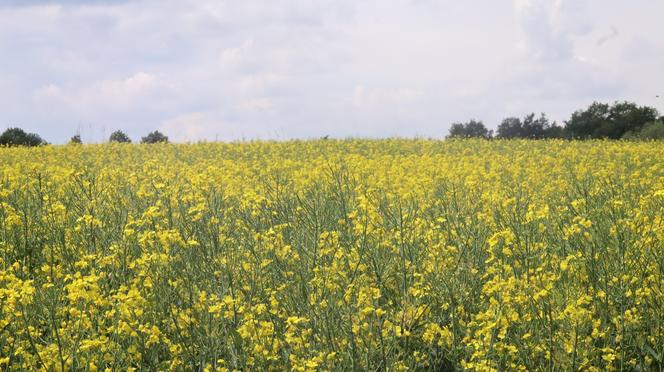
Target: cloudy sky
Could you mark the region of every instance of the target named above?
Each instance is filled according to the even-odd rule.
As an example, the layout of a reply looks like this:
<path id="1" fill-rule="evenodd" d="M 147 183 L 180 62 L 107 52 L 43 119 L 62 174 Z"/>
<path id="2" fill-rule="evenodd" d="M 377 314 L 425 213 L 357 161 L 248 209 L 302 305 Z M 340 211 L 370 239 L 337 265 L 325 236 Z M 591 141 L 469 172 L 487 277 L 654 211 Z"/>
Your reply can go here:
<path id="1" fill-rule="evenodd" d="M 37 132 L 50 142 L 63 143 L 79 130 L 85 142 L 102 142 L 114 129 L 122 129 L 135 139 L 157 128 L 176 141 L 297 138 L 362 136 L 367 137 L 404 136 L 444 137 L 451 122 L 477 118 L 494 128 L 503 117 L 543 111 L 558 122 L 595 100 L 605 101 L 628 100 L 664 109 L 664 86 L 664 0 L 245 0 L 62 0 L 0 0 L 0 129 L 15 125 Z"/>

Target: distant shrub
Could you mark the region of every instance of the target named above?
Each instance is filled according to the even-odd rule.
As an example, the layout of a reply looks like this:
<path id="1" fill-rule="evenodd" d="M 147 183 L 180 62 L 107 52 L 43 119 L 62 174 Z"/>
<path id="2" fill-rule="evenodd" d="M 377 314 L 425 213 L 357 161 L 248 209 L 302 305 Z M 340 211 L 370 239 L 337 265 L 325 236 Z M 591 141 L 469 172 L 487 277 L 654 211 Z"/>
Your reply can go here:
<path id="1" fill-rule="evenodd" d="M 69 144 L 82 144 L 82 142 L 80 134 L 75 134 L 77 135 L 72 136 L 69 142 Z"/>
<path id="2" fill-rule="evenodd" d="M 130 143 L 132 142 L 130 138 L 122 131 L 121 130 L 117 130 L 111 134 L 109 138 L 109 142 L 126 143 Z"/>
<path id="3" fill-rule="evenodd" d="M 492 137 L 493 134 L 491 130 L 487 129 L 482 121 L 471 120 L 466 123 L 453 123 L 450 128 L 448 138 L 484 138 L 488 139 Z"/>
<path id="4" fill-rule="evenodd" d="M 158 143 L 168 143 L 168 137 L 159 131 L 154 131 L 150 133 L 145 137 L 142 137 L 141 143 L 151 144 Z"/>

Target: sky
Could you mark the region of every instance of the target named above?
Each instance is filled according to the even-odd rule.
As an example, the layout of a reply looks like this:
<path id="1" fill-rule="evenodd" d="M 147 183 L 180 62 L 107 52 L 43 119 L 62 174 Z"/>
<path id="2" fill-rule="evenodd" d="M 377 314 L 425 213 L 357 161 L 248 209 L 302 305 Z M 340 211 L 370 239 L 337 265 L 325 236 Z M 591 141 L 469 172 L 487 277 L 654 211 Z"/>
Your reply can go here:
<path id="1" fill-rule="evenodd" d="M 276 139 L 331 137 L 444 137 L 452 123 L 476 118 L 494 129 L 504 117 L 543 112 L 559 123 L 594 101 L 612 102 L 626 100 L 655 107 L 664 113 L 664 0 L 143 0 L 0 0 L 0 129 L 17 126 L 39 134 L 51 143 L 63 143 L 79 132 L 84 142 L 103 142 L 115 130 L 122 130 L 135 140 L 153 130 L 160 130 L 174 141 Z"/>

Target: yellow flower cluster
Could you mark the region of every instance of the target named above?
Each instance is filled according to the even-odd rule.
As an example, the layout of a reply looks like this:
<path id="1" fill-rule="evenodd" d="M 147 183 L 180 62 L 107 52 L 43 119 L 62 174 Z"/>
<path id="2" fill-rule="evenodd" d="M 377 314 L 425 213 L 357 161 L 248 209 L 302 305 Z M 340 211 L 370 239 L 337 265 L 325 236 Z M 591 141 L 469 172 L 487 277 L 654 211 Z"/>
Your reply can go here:
<path id="1" fill-rule="evenodd" d="M 664 146 L 658 142 L 556 141 L 447 141 L 390 139 L 386 140 L 348 140 L 138 145 L 119 144 L 0 149 L 0 369 L 39 370 L 299 370 L 588 370 L 656 370 L 664 368 Z"/>

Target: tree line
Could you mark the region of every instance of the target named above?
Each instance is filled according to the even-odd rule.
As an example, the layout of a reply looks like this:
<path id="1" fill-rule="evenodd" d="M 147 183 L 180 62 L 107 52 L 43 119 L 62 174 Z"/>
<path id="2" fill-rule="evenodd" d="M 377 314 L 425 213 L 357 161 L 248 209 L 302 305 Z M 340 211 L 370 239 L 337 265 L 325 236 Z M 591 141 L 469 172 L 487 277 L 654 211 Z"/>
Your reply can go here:
<path id="1" fill-rule="evenodd" d="M 26 146 L 30 147 L 35 146 L 39 146 L 49 144 L 42 137 L 35 133 L 26 133 L 23 129 L 16 127 L 6 129 L 0 136 L 0 146 Z M 150 144 L 159 143 L 168 143 L 169 141 L 168 137 L 159 131 L 156 130 L 141 138 L 140 143 Z M 113 143 L 132 143 L 131 138 L 121 130 L 117 130 L 110 135 L 108 142 Z M 70 138 L 69 144 L 82 144 L 82 140 L 80 134 L 76 134 Z"/>
<path id="2" fill-rule="evenodd" d="M 655 107 L 641 106 L 631 102 L 617 102 L 610 104 L 595 102 L 585 109 L 575 111 L 567 121 L 562 126 L 550 121 L 543 112 L 538 116 L 534 113 L 529 114 L 522 118 L 514 117 L 505 118 L 497 127 L 496 132 L 487 128 L 483 122 L 474 119 L 464 123 L 452 123 L 447 138 L 451 138 L 546 139 L 560 138 L 565 139 L 664 139 L 664 116 L 660 116 Z M 38 146 L 48 144 L 37 133 L 27 133 L 21 128 L 14 127 L 6 130 L 0 135 L 0 146 Z M 168 137 L 159 131 L 154 131 L 141 138 L 140 144 L 165 143 L 169 141 Z M 121 143 L 132 143 L 131 138 L 122 131 L 118 130 L 110 135 L 108 142 Z M 70 139 L 70 144 L 82 144 L 81 136 L 77 134 Z"/>
<path id="3" fill-rule="evenodd" d="M 498 126 L 495 133 L 486 127 L 482 121 L 473 120 L 463 123 L 453 123 L 450 128 L 448 138 L 486 138 L 513 139 L 517 138 L 534 139 L 560 138 L 567 139 L 664 139 L 664 116 L 659 116 L 657 109 L 646 106 L 640 106 L 631 102 L 617 102 L 610 104 L 594 102 L 588 108 L 575 111 L 567 121 L 562 126 L 550 121 L 543 112 L 538 116 L 534 113 L 527 115 L 523 118 L 513 117 L 504 118 Z"/>

